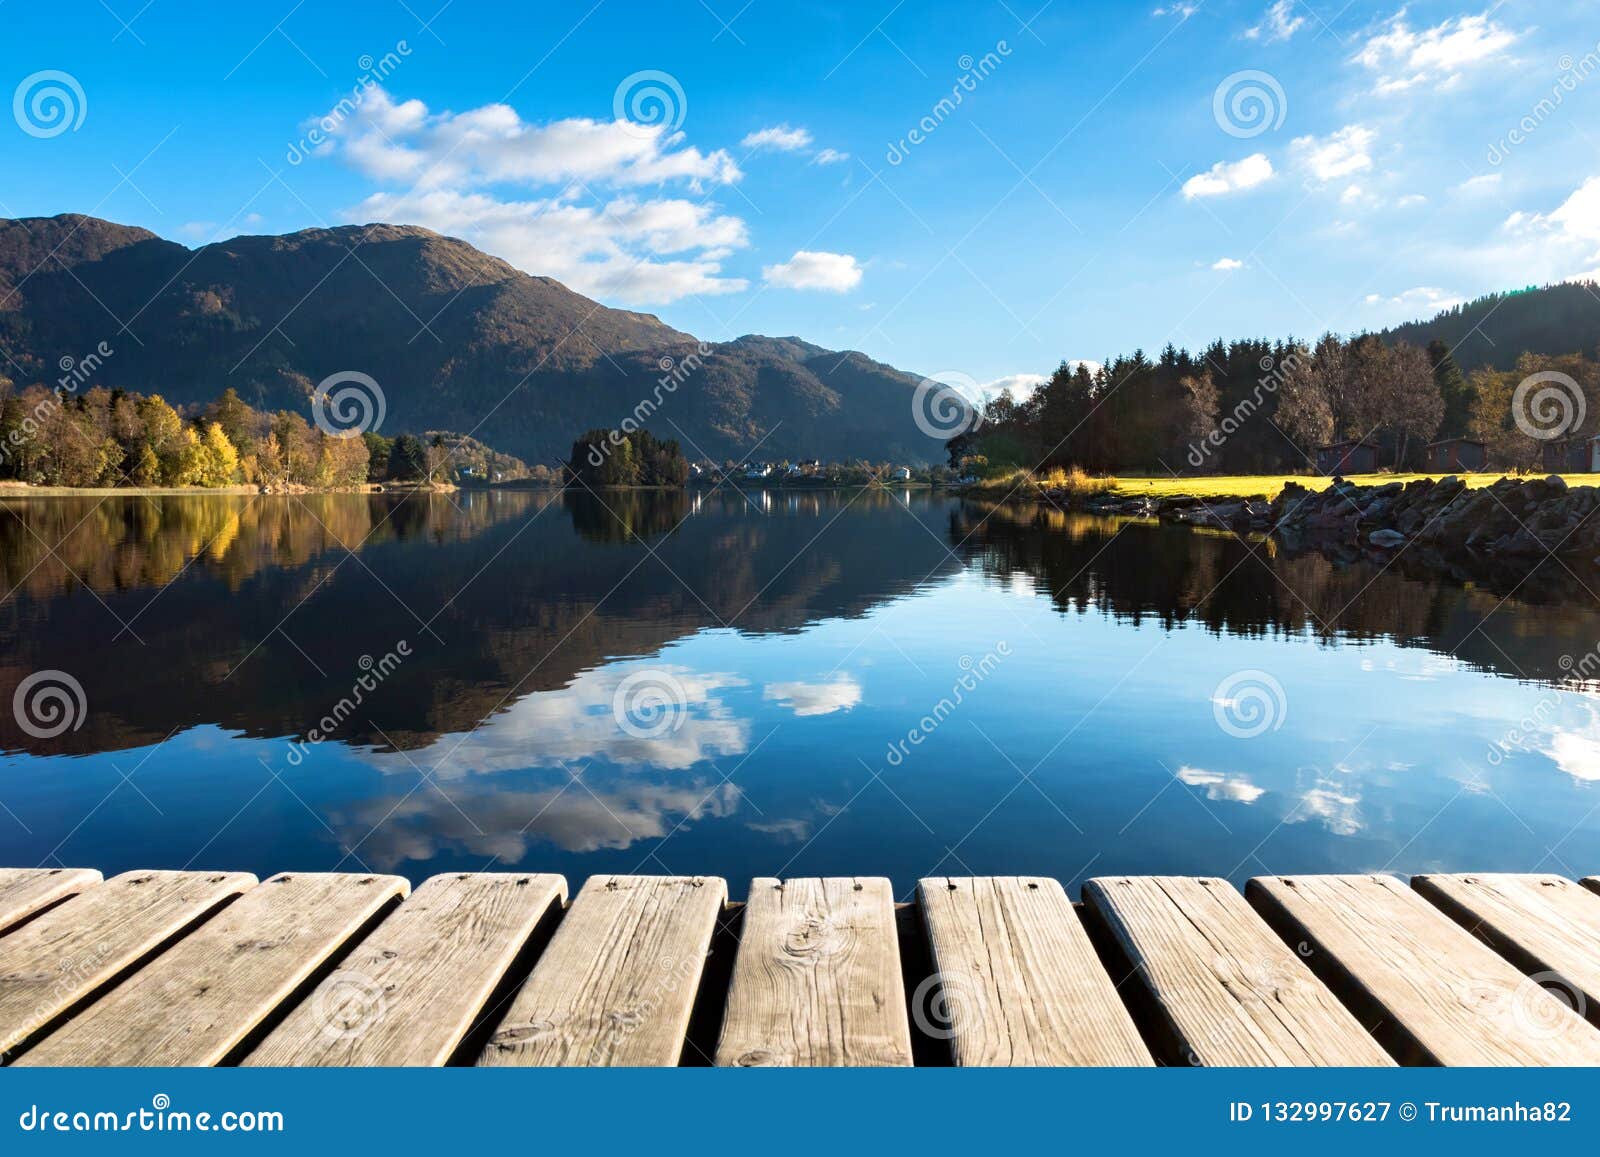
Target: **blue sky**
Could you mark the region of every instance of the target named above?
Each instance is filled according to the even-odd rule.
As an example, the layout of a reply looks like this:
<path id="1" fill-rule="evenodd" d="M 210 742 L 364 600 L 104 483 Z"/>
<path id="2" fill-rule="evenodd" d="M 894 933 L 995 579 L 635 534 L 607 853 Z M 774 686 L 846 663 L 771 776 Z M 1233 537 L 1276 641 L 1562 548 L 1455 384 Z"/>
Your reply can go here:
<path id="1" fill-rule="evenodd" d="M 612 304 L 647 310 L 696 335 L 796 334 L 927 374 L 962 374 L 984 384 L 1049 371 L 1057 362 L 1234 336 L 1347 332 L 1406 319 L 1483 292 L 1579 275 L 1600 266 L 1600 2 L 1383 5 L 1337 0 L 1161 0 L 1144 4 L 863 0 L 833 4 L 734 0 L 491 4 L 470 0 L 193 4 L 169 0 L 0 0 L 13 118 L 0 122 L 0 216 L 90 212 L 193 245 L 234 236 L 380 219 L 428 224 Z M 49 99 L 32 100 L 55 86 L 75 108 L 64 123 Z"/>

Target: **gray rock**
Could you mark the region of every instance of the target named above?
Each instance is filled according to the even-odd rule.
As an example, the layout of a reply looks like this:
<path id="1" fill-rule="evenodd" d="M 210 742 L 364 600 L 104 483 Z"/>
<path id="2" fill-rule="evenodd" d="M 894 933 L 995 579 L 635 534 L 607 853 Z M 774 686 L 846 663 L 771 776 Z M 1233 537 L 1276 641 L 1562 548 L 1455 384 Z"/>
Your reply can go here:
<path id="1" fill-rule="evenodd" d="M 1382 529 L 1371 533 L 1368 537 L 1368 541 L 1371 545 L 1384 549 L 1393 549 L 1403 544 L 1406 540 L 1404 535 L 1394 530 Z"/>

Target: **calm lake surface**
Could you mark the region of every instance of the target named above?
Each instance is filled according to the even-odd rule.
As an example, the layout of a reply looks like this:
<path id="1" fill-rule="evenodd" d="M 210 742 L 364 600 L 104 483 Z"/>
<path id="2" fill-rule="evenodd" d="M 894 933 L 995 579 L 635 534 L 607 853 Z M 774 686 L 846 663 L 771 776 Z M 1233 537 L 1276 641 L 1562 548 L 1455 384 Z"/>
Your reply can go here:
<path id="1" fill-rule="evenodd" d="M 1572 680 L 1600 638 L 1595 578 L 1566 570 L 1478 583 L 1287 551 L 1265 541 L 904 491 L 590 495 L 545 492 L 4 500 L 0 519 L 0 865 L 392 871 L 411 877 L 473 869 L 723 874 L 739 897 L 755 875 L 889 875 L 903 894 L 925 874 L 1042 874 L 1070 882 L 1113 873 L 1252 874 L 1382 870 L 1600 871 L 1600 696 Z"/>

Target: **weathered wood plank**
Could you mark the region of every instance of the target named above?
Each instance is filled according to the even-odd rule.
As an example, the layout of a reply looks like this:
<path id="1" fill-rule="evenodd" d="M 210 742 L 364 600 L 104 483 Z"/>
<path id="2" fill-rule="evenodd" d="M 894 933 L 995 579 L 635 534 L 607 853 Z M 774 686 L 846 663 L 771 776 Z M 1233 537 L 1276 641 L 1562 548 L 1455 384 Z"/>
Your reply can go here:
<path id="1" fill-rule="evenodd" d="M 248 873 L 134 871 L 91 886 L 68 904 L 46 913 L 0 940 L 0 1053 L 9 1052 L 46 1025 L 232 897 L 254 886 L 257 879 Z"/>
<path id="2" fill-rule="evenodd" d="M 727 897 L 726 881 L 712 877 L 595 876 L 585 884 L 479 1060 L 479 1064 L 539 1066 L 672 1066 L 678 1064 L 716 919 Z"/>
<path id="3" fill-rule="evenodd" d="M 449 1060 L 540 921 L 552 907 L 566 900 L 566 881 L 559 875 L 497 874 L 451 874 L 432 877 L 343 960 L 340 965 L 263 1040 L 242 1063 L 248 1066 L 439 1066 Z"/>
<path id="4" fill-rule="evenodd" d="M 60 900 L 78 893 L 103 879 L 100 872 L 88 869 L 0 869 L 0 932 L 5 930 Z"/>
<path id="5" fill-rule="evenodd" d="M 1431 875 L 1416 876 L 1411 884 L 1423 896 L 1559 998 L 1563 999 L 1593 1023 L 1600 1024 L 1600 896 L 1572 881 L 1556 875 L 1481 874 Z"/>
<path id="6" fill-rule="evenodd" d="M 926 982 L 912 998 L 921 1027 L 949 1037 L 957 1065 L 1007 1066 L 1151 1065 L 1152 1060 L 1060 883 L 1048 878 L 928 878 L 919 882 L 919 897 L 940 986 L 936 999 L 943 1005 L 948 1026 L 921 1023 L 929 993 Z"/>
<path id="7" fill-rule="evenodd" d="M 911 1048 L 891 884 L 884 878 L 797 879 L 785 882 L 763 877 L 752 882 L 716 1057 L 717 1065 L 762 1066 L 910 1066 Z"/>
<path id="8" fill-rule="evenodd" d="M 1084 888 L 1084 902 L 1106 928 L 1135 971 L 1122 987 L 1137 986 L 1159 1027 L 1167 1063 L 1217 1066 L 1393 1065 L 1392 1059 L 1330 991 L 1261 919 L 1225 879 L 1180 877 L 1119 877 L 1090 879 Z"/>
<path id="9" fill-rule="evenodd" d="M 341 874 L 283 874 L 258 885 L 21 1056 L 19 1065 L 214 1065 L 221 1061 L 373 917 L 409 889 L 400 877 Z"/>
<path id="10" fill-rule="evenodd" d="M 1600 1033 L 1492 950 L 1479 942 L 1396 878 L 1384 875 L 1262 877 L 1249 881 L 1246 896 L 1287 941 L 1303 944 L 1308 963 L 1400 1060 L 1414 1063 L 1456 1065 L 1600 1065 Z"/>

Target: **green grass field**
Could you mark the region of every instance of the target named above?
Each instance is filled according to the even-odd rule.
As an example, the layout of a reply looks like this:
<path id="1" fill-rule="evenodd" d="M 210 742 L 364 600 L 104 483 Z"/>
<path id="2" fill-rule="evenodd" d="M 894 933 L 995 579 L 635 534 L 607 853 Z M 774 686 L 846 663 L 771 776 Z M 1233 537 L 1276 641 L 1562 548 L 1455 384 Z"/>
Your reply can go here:
<path id="1" fill-rule="evenodd" d="M 1158 478 L 1118 477 L 1115 492 L 1118 496 L 1159 498 L 1185 496 L 1204 498 L 1272 498 L 1278 494 L 1288 480 L 1312 490 L 1323 490 L 1333 482 L 1330 477 L 1314 476 L 1254 475 L 1250 476 L 1164 477 Z M 1423 478 L 1442 478 L 1445 474 L 1372 474 L 1351 476 L 1347 480 L 1360 485 L 1380 485 L 1392 482 L 1408 482 Z M 1472 488 L 1485 487 L 1509 475 L 1485 472 L 1458 475 Z M 1567 474 L 1562 477 L 1572 486 L 1600 486 L 1600 474 Z M 1542 475 L 1520 476 L 1531 479 Z"/>

